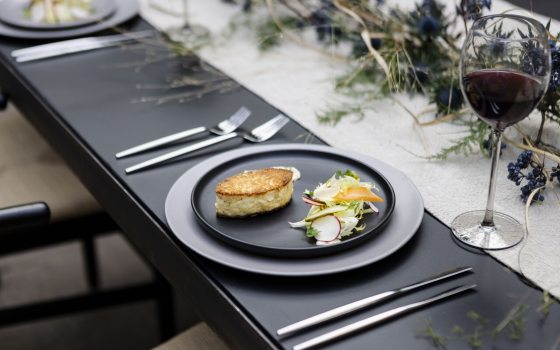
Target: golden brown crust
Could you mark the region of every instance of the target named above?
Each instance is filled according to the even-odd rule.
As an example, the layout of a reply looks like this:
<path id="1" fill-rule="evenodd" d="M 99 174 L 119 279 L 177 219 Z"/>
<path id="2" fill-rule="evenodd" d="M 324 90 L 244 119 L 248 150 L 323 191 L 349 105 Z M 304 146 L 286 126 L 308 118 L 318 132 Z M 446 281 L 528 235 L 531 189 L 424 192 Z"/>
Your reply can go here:
<path id="1" fill-rule="evenodd" d="M 249 171 L 234 175 L 220 182 L 216 187 L 216 194 L 224 196 L 249 196 L 260 195 L 275 190 L 279 189 L 287 185 L 292 179 L 293 174 L 290 170 L 271 168 L 262 169 Z"/>

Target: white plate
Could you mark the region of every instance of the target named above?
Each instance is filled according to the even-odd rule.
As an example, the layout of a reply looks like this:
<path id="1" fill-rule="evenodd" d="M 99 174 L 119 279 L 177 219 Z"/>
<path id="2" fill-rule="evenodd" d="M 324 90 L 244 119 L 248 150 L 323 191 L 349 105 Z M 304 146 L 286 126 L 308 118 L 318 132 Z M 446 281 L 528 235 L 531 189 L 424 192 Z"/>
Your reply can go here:
<path id="1" fill-rule="evenodd" d="M 102 21 L 92 25 L 88 25 L 81 27 L 57 30 L 38 30 L 26 29 L 13 26 L 0 22 L 0 36 L 27 39 L 59 39 L 73 37 L 83 36 L 111 28 L 115 27 L 131 19 L 137 14 L 139 9 L 138 0 L 116 0 L 117 8 L 114 14 Z M 3 2 L 8 0 L 0 0 L 0 11 Z"/>

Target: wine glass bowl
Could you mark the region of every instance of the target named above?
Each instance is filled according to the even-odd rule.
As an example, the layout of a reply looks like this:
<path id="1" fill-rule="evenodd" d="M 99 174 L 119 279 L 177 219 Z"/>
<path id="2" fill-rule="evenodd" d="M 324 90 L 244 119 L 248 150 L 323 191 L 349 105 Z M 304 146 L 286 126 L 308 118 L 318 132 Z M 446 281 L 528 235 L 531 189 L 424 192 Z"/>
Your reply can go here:
<path id="1" fill-rule="evenodd" d="M 453 222 L 451 226 L 454 235 L 460 240 L 469 245 L 486 249 L 505 249 L 518 243 L 524 238 L 524 228 L 517 220 L 505 214 L 494 212 L 494 202 L 497 168 L 499 159 L 502 132 L 508 127 L 526 118 L 538 104 L 544 95 L 549 83 L 551 66 L 550 47 L 548 43 L 548 33 L 542 24 L 533 19 L 521 16 L 505 14 L 482 17 L 473 23 L 463 46 L 460 65 L 461 89 L 469 106 L 479 118 L 493 128 L 493 138 L 492 163 L 486 210 L 472 211 L 459 215 Z"/>

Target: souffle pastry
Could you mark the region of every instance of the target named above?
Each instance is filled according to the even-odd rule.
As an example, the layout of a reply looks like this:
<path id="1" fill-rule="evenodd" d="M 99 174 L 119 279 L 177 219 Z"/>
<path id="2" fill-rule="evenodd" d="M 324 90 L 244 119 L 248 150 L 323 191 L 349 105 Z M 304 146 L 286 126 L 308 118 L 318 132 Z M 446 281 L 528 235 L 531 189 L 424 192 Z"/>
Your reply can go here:
<path id="1" fill-rule="evenodd" d="M 286 169 L 270 168 L 247 171 L 232 176 L 219 183 L 216 187 L 216 199 L 215 208 L 218 216 L 233 218 L 241 218 L 253 216 L 270 212 L 284 207 L 289 204 L 293 191 L 292 171 Z"/>

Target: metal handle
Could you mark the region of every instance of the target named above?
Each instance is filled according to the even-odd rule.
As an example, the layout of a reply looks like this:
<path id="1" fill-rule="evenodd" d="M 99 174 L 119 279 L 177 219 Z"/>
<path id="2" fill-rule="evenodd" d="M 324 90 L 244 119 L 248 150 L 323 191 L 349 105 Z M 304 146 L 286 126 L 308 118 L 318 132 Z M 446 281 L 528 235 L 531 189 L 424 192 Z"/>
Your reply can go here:
<path id="1" fill-rule="evenodd" d="M 75 53 L 91 51 L 97 49 L 114 45 L 121 44 L 120 43 L 106 44 L 94 43 L 81 45 L 73 47 L 67 47 L 55 49 L 51 51 L 45 52 L 41 52 L 19 56 L 15 58 L 15 62 L 22 63 L 43 59 L 65 55 Z"/>
<path id="2" fill-rule="evenodd" d="M 466 285 L 455 288 L 436 295 L 422 301 L 395 308 L 351 324 L 311 339 L 305 342 L 299 344 L 293 347 L 294 350 L 305 350 L 336 339 L 358 331 L 411 311 L 435 302 L 472 289 L 476 287 L 476 283 L 471 285 Z"/>
<path id="3" fill-rule="evenodd" d="M 209 129 L 205 127 L 198 127 L 191 129 L 187 130 L 173 134 L 151 141 L 145 143 L 137 146 L 132 147 L 126 150 L 120 152 L 115 155 L 117 159 L 136 154 L 145 151 L 177 141 L 203 132 Z"/>
<path id="4" fill-rule="evenodd" d="M 85 38 L 68 40 L 52 43 L 34 46 L 16 50 L 12 51 L 10 55 L 15 58 L 27 55 L 36 54 L 40 53 L 45 52 L 62 49 L 68 47 L 73 47 L 87 45 L 92 44 L 97 42 L 96 38 L 90 37 Z"/>
<path id="5" fill-rule="evenodd" d="M 32 47 L 13 51 L 11 55 L 16 61 L 21 63 L 68 54 L 88 51 L 100 48 L 114 46 L 153 35 L 153 31 L 143 31 L 126 34 L 122 34 L 100 37 L 93 37 L 71 40 Z"/>
<path id="6" fill-rule="evenodd" d="M 446 271 L 410 285 L 385 292 L 362 299 L 327 311 L 308 318 L 290 325 L 282 328 L 277 331 L 277 335 L 284 335 L 295 332 L 326 321 L 372 305 L 376 304 L 393 296 L 419 288 L 423 286 L 443 280 L 472 270 L 472 267 L 461 267 Z"/>
<path id="7" fill-rule="evenodd" d="M 210 146 L 236 137 L 239 135 L 235 132 L 225 135 L 216 137 L 191 145 L 162 155 L 130 167 L 125 169 L 126 174 L 130 174 L 138 171 L 164 162 L 178 157 Z"/>
<path id="8" fill-rule="evenodd" d="M 52 43 L 44 44 L 16 50 L 11 52 L 11 57 L 16 57 L 59 49 L 67 47 L 72 47 L 85 45 L 93 43 L 106 42 L 116 42 L 126 40 L 138 39 L 150 36 L 154 33 L 151 29 L 145 31 L 141 31 L 122 34 L 109 35 L 105 36 L 90 37 L 60 41 Z"/>

